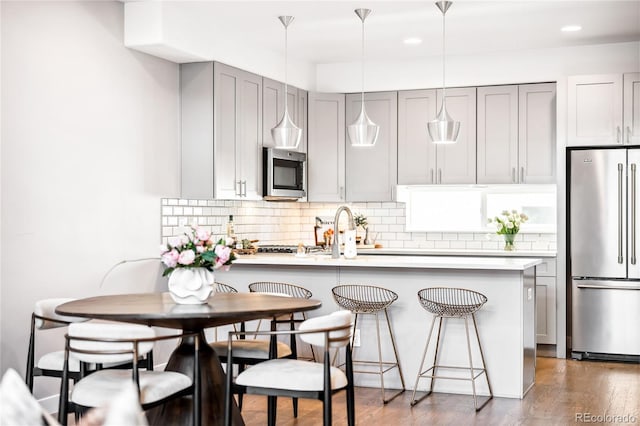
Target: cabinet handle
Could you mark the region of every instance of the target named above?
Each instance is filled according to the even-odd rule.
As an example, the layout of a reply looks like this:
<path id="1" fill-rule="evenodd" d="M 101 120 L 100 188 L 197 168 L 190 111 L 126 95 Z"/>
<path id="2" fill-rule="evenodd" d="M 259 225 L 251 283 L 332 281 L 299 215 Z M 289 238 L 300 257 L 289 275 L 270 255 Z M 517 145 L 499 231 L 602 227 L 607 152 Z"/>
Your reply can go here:
<path id="1" fill-rule="evenodd" d="M 631 130 L 630 126 L 628 126 L 626 127 L 627 133 L 627 144 L 630 144 L 631 142 Z"/>
<path id="2" fill-rule="evenodd" d="M 622 237 L 623 239 L 622 230 L 622 220 L 623 216 L 622 207 L 623 185 L 622 178 L 623 180 L 623 165 L 620 163 L 618 163 L 618 263 L 621 264 L 623 263 L 622 248 Z"/>
<path id="3" fill-rule="evenodd" d="M 438 183 L 441 184 L 442 184 L 442 171 L 440 167 L 438 170 Z"/>
<path id="4" fill-rule="evenodd" d="M 621 130 L 620 126 L 616 126 L 617 139 L 617 143 L 621 143 Z"/>
<path id="5" fill-rule="evenodd" d="M 344 195 L 344 186 L 340 186 L 339 189 L 339 194 L 340 200 L 344 200 L 345 196 Z"/>
<path id="6" fill-rule="evenodd" d="M 516 183 L 516 168 L 514 167 L 513 166 L 511 175 L 512 179 L 512 183 Z"/>
<path id="7" fill-rule="evenodd" d="M 237 186 L 236 195 L 238 196 L 242 196 L 242 184 L 240 180 L 236 181 L 235 182 Z"/>
<path id="8" fill-rule="evenodd" d="M 247 196 L 246 189 L 247 185 L 246 184 L 246 180 L 245 180 L 243 181 L 242 182 L 242 192 L 241 196 L 247 197 L 245 196 Z"/>
<path id="9" fill-rule="evenodd" d="M 520 169 L 520 182 L 521 184 L 525 183 L 525 169 L 526 168 L 522 167 Z"/>
<path id="10" fill-rule="evenodd" d="M 434 184 L 434 170 L 432 167 L 430 170 L 430 178 L 431 184 Z"/>

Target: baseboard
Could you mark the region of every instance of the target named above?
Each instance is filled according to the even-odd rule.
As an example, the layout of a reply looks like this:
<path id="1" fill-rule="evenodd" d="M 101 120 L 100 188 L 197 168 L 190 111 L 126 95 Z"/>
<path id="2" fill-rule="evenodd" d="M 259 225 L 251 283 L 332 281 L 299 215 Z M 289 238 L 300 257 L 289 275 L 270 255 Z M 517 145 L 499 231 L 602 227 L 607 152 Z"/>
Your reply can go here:
<path id="1" fill-rule="evenodd" d="M 48 412 L 49 414 L 53 414 L 58 412 L 59 398 L 59 394 L 56 394 L 40 399 L 39 398 L 38 402 L 44 411 Z M 166 367 L 166 363 L 162 363 L 154 366 L 154 370 L 162 370 Z"/>

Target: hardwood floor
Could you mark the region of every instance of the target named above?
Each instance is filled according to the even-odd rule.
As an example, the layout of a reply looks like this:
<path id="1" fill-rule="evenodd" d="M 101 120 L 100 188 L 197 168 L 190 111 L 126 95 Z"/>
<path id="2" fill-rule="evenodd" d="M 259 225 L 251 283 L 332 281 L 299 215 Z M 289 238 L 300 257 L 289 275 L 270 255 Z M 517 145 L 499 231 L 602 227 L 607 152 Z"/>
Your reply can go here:
<path id="1" fill-rule="evenodd" d="M 471 395 L 433 394 L 414 407 L 410 407 L 411 392 L 407 390 L 404 394 L 384 406 L 380 400 L 380 390 L 372 388 L 356 388 L 356 419 L 358 425 L 504 425 L 563 425 L 581 423 L 620 424 L 640 424 L 640 364 L 580 361 L 538 357 L 536 383 L 523 400 L 495 398 L 479 412 L 475 414 Z M 278 406 L 278 425 L 315 426 L 322 423 L 322 404 L 318 401 L 300 400 L 299 418 L 293 420 L 290 399 L 280 398 Z M 266 424 L 266 397 L 246 396 L 242 413 L 247 426 Z M 333 397 L 334 425 L 346 425 L 345 393 L 340 393 Z M 594 416 L 606 416 L 619 416 L 600 420 Z M 408 378 L 408 383 L 413 384 L 413 378 Z"/>

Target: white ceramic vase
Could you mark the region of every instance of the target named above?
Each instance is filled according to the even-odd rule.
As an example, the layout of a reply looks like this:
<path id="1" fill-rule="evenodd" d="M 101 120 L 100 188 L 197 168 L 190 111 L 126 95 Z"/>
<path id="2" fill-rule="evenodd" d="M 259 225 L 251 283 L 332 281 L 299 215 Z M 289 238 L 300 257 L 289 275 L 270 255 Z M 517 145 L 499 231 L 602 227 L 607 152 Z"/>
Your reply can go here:
<path id="1" fill-rule="evenodd" d="M 215 291 L 214 273 L 205 268 L 199 266 L 194 268 L 177 268 L 171 272 L 168 282 L 168 289 L 174 301 L 178 304 L 205 304 L 210 295 Z"/>

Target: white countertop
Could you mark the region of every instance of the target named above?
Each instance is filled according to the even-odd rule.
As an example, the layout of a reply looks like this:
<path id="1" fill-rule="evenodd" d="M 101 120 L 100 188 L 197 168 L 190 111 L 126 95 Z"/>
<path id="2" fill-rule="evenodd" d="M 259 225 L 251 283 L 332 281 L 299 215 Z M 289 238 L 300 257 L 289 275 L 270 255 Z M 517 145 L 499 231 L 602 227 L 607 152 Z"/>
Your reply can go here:
<path id="1" fill-rule="evenodd" d="M 503 257 L 556 257 L 556 251 L 537 250 L 517 251 L 494 250 L 450 249 L 426 249 L 394 248 L 364 249 L 357 248 L 358 254 L 366 255 L 370 254 L 377 255 L 405 255 L 428 256 L 480 256 Z"/>
<path id="2" fill-rule="evenodd" d="M 480 257 L 460 256 L 423 256 L 391 255 L 359 255 L 354 259 L 346 259 L 342 256 L 338 259 L 332 259 L 330 254 L 312 254 L 301 257 L 291 254 L 260 254 L 250 255 L 238 255 L 233 264 L 262 265 L 277 265 L 323 267 L 321 266 L 392 268 L 456 269 L 463 270 L 504 270 L 521 271 L 542 263 L 542 258 L 501 256 Z"/>

